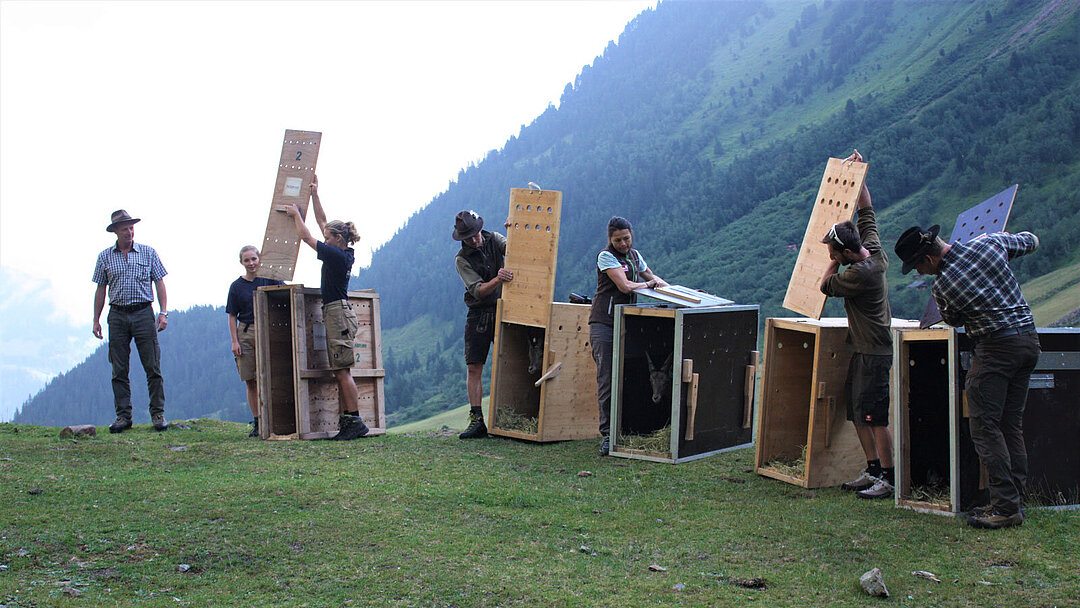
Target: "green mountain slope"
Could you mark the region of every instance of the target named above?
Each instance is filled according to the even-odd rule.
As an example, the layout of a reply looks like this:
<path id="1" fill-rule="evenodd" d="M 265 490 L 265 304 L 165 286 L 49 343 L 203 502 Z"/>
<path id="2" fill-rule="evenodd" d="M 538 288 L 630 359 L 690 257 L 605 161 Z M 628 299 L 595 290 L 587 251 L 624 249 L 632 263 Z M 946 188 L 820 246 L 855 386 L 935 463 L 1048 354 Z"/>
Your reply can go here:
<path id="1" fill-rule="evenodd" d="M 665 2 L 633 19 L 619 39 L 567 86 L 557 108 L 552 106 L 498 149 L 465 170 L 377 252 L 352 285 L 377 288 L 382 298 L 383 328 L 429 342 L 429 349 L 393 350 L 386 381 L 389 411 L 396 423 L 420 418 L 461 403 L 465 394 L 461 344 L 464 310 L 461 284 L 453 268 L 452 218 L 459 209 L 475 209 L 496 227 L 505 216 L 509 189 L 533 182 L 565 193 L 555 297 L 562 300 L 569 291 L 593 292 L 595 255 L 605 244 L 604 227 L 611 214 L 623 215 L 635 222 L 635 244 L 663 278 L 762 306 L 762 317 L 791 315 L 779 307 L 796 257 L 786 246 L 800 241 L 826 159 L 859 148 L 870 164 L 869 182 L 887 246 L 907 225 L 941 223 L 948 229 L 957 213 L 1014 183 L 1021 184 L 1008 228 L 1038 232 L 1044 247 L 1014 265 L 1023 282 L 1075 262 L 1080 230 L 1080 74 L 1080 3 L 1063 1 L 829 2 Z M 928 292 L 907 287 L 914 277 L 903 277 L 893 263 L 890 297 L 895 316 L 920 317 Z M 826 314 L 843 314 L 835 301 Z"/>

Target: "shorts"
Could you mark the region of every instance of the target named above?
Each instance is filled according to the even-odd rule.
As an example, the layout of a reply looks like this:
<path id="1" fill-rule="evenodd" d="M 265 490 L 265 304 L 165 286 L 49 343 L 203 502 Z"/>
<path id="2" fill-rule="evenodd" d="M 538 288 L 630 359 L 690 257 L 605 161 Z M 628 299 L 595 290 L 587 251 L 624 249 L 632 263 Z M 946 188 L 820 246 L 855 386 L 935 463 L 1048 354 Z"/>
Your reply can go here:
<path id="1" fill-rule="evenodd" d="M 465 360 L 467 365 L 479 364 L 483 365 L 487 360 L 490 347 L 494 340 L 495 332 L 495 311 L 491 309 L 470 309 L 467 317 L 464 334 L 465 348 Z"/>
<path id="2" fill-rule="evenodd" d="M 237 328 L 237 337 L 241 350 L 241 356 L 234 356 L 238 372 L 242 381 L 247 381 L 254 380 L 256 376 L 255 339 L 256 332 L 254 324 L 240 323 Z"/>
<path id="3" fill-rule="evenodd" d="M 333 370 L 351 368 L 355 362 L 354 341 L 358 332 L 359 326 L 356 316 L 351 307 L 345 300 L 338 300 L 328 304 L 324 304 L 322 308 L 326 335 L 326 340 L 329 368 Z"/>
<path id="4" fill-rule="evenodd" d="M 893 359 L 892 355 L 875 355 L 854 353 L 849 364 L 845 389 L 848 397 L 847 412 L 847 419 L 857 425 L 874 426 L 889 426 L 889 378 Z"/>

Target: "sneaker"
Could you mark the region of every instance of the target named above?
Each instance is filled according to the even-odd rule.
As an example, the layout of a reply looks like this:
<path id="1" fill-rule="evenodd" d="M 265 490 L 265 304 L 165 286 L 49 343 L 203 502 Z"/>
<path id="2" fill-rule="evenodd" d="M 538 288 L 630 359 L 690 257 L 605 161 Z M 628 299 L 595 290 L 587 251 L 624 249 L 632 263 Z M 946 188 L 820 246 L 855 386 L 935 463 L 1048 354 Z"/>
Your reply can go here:
<path id="1" fill-rule="evenodd" d="M 248 435 L 249 438 L 254 438 L 259 437 L 258 418 L 254 418 L 251 422 L 252 428 Z"/>
<path id="2" fill-rule="evenodd" d="M 870 475 L 867 470 L 863 470 L 858 478 L 854 480 L 841 485 L 841 489 L 848 491 L 860 491 L 870 489 L 878 480 L 878 478 Z"/>
<path id="3" fill-rule="evenodd" d="M 609 455 L 610 451 L 610 439 L 608 435 L 604 435 L 602 439 L 599 449 L 599 456 L 603 457 Z"/>
<path id="4" fill-rule="evenodd" d="M 366 436 L 369 431 L 369 429 L 359 416 L 350 416 L 342 415 L 339 420 L 339 433 L 330 439 L 336 441 L 348 441 Z"/>
<path id="5" fill-rule="evenodd" d="M 129 418 L 117 417 L 115 421 L 109 426 L 110 433 L 119 433 L 129 429 L 132 427 L 132 423 Z"/>
<path id="6" fill-rule="evenodd" d="M 967 519 L 968 525 L 978 528 L 993 529 L 999 529 L 1023 525 L 1024 515 L 1020 512 L 1009 515 L 1002 514 L 994 508 L 989 511 L 979 515 L 973 515 Z"/>
<path id="7" fill-rule="evenodd" d="M 893 485 L 884 479 L 878 479 L 869 489 L 863 490 L 856 493 L 859 498 L 868 499 L 883 499 L 893 497 L 894 491 Z"/>
<path id="8" fill-rule="evenodd" d="M 161 432 L 167 430 L 168 426 L 163 414 L 153 414 L 152 417 L 152 421 L 153 427 L 157 432 Z"/>
<path id="9" fill-rule="evenodd" d="M 470 423 L 466 430 L 459 435 L 459 439 L 483 438 L 487 436 L 487 429 L 482 415 L 475 415 L 470 412 Z"/>

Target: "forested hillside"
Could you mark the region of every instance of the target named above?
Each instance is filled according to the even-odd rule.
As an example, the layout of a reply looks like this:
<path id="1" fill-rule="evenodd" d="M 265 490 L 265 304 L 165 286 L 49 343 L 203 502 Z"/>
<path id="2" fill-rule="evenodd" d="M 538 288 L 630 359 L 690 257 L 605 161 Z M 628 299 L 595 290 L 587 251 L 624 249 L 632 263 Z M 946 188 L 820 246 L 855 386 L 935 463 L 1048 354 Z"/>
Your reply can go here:
<path id="1" fill-rule="evenodd" d="M 452 264 L 458 245 L 449 238 L 456 211 L 475 208 L 497 230 L 506 214 L 509 189 L 533 182 L 565 193 L 555 296 L 562 301 L 569 291 L 593 292 L 595 255 L 605 244 L 604 227 L 611 214 L 625 215 L 635 223 L 635 244 L 663 278 L 762 307 L 762 316 L 790 315 L 779 306 L 797 254 L 787 248 L 801 239 L 826 159 L 859 148 L 870 164 L 868 180 L 888 248 L 907 225 L 941 223 L 947 233 L 957 213 L 1015 183 L 1021 184 L 1008 227 L 1037 231 L 1044 246 L 1014 266 L 1023 281 L 1080 261 L 1080 65 L 1080 3 L 1066 1 L 996 2 L 664 2 L 637 17 L 614 42 L 566 88 L 560 100 L 484 160 L 459 172 L 457 180 L 410 219 L 353 282 L 353 287 L 374 287 L 381 295 L 387 350 L 387 404 L 394 423 L 421 417 L 464 400 L 462 287 Z M 905 288 L 915 276 L 903 277 L 893 264 L 890 295 L 895 316 L 918 317 L 929 293 Z M 826 314 L 843 314 L 837 302 L 831 302 Z M 22 409 L 25 416 L 35 409 L 37 398 Z M 57 380 L 44 392 L 61 390 Z"/>

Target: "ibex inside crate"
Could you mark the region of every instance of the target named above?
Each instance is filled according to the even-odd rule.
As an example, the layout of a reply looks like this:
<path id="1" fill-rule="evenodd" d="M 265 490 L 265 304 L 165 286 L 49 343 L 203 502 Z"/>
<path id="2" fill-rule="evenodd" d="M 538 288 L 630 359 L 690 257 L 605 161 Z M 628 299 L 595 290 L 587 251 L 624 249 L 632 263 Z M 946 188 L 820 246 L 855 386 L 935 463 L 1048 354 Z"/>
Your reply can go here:
<path id="1" fill-rule="evenodd" d="M 653 393 L 652 396 L 652 401 L 655 405 L 660 403 L 664 395 L 670 388 L 673 358 L 673 353 L 669 352 L 662 366 L 657 367 L 647 351 L 646 356 L 649 368 L 649 378 Z"/>
<path id="2" fill-rule="evenodd" d="M 543 357 L 544 337 L 543 330 L 536 328 L 529 328 L 528 333 L 527 341 L 529 361 L 528 374 L 535 375 L 540 373 L 543 363 Z"/>

